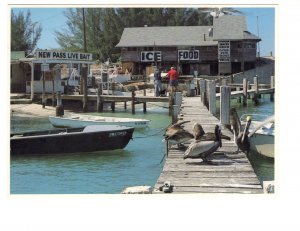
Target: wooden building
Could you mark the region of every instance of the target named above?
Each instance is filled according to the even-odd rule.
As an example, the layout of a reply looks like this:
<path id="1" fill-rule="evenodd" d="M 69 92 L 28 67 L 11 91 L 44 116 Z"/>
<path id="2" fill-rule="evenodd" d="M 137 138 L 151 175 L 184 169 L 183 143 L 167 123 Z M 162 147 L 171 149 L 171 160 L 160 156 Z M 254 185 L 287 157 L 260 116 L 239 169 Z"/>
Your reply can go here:
<path id="1" fill-rule="evenodd" d="M 190 26 L 146 27 L 125 28 L 119 43 L 115 46 L 121 48 L 121 57 L 123 69 L 126 69 L 134 74 L 140 74 L 147 75 L 148 69 L 154 66 L 160 66 L 164 70 L 169 70 L 170 66 L 174 66 L 184 75 L 220 75 L 231 74 L 254 68 L 256 64 L 256 56 L 257 44 L 261 39 L 247 30 L 245 16 L 225 15 L 214 19 L 212 26 Z"/>

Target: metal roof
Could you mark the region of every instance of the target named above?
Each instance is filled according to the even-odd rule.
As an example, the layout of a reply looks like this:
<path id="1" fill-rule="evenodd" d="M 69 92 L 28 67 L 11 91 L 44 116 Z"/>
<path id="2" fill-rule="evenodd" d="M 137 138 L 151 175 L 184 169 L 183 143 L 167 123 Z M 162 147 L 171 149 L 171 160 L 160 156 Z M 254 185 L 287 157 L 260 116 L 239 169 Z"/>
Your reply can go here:
<path id="1" fill-rule="evenodd" d="M 244 16 L 226 15 L 214 19 L 213 26 L 178 26 L 156 27 L 141 27 L 125 28 L 121 37 L 120 41 L 115 47 L 149 47 L 158 46 L 156 47 L 165 46 L 163 47 L 172 46 L 216 46 L 219 40 L 255 40 L 260 41 L 260 38 L 247 31 L 246 21 Z M 213 29 L 213 36 L 209 36 L 209 30 Z"/>

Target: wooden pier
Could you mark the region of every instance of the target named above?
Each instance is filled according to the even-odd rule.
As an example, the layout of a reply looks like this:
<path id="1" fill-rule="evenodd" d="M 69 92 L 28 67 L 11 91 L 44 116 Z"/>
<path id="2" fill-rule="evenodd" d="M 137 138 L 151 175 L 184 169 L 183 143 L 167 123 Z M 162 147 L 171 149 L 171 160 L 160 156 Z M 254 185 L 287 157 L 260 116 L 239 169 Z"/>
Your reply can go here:
<path id="1" fill-rule="evenodd" d="M 262 187 L 245 153 L 242 152 L 236 153 L 237 147 L 233 139 L 232 133 L 222 125 L 222 134 L 232 137 L 232 141 L 223 140 L 223 146 L 212 155 L 213 158 L 210 164 L 202 163 L 202 159 L 183 159 L 184 151 L 179 150 L 176 146 L 171 147 L 165 162 L 163 170 L 154 187 L 153 193 L 165 193 L 158 189 L 165 183 L 169 181 L 173 187 L 173 193 L 259 193 L 263 193 Z M 195 122 L 201 123 L 205 131 L 213 132 L 215 125 L 220 123 L 218 119 L 212 115 L 202 103 L 200 97 L 185 97 L 182 103 L 179 118 L 181 120 L 190 122 L 185 124 L 184 128 L 189 131 L 192 131 L 192 127 Z"/>

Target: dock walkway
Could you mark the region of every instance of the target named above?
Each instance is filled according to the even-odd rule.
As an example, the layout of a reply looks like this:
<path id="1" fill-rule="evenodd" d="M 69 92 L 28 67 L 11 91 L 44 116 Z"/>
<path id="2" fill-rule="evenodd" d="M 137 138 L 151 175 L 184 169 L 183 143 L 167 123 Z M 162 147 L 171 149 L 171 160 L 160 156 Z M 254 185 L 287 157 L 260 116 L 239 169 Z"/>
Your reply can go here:
<path id="1" fill-rule="evenodd" d="M 223 140 L 223 146 L 213 154 L 212 164 L 204 164 L 201 159 L 183 159 L 184 151 L 179 150 L 176 146 L 171 147 L 165 162 L 163 170 L 154 187 L 153 193 L 164 193 L 158 189 L 168 180 L 173 186 L 173 193 L 259 193 L 263 193 L 262 187 L 246 155 L 242 152 L 236 153 L 237 147 L 233 139 L 232 133 L 227 129 L 223 127 L 222 134 L 232 137 L 232 141 Z M 203 127 L 205 131 L 214 131 L 215 125 L 219 123 L 218 119 L 210 114 L 206 108 L 201 102 L 200 97 L 184 97 L 179 119 L 185 121 L 191 121 L 185 124 L 184 128 L 189 131 L 192 131 L 192 127 L 195 122 L 199 122 Z"/>

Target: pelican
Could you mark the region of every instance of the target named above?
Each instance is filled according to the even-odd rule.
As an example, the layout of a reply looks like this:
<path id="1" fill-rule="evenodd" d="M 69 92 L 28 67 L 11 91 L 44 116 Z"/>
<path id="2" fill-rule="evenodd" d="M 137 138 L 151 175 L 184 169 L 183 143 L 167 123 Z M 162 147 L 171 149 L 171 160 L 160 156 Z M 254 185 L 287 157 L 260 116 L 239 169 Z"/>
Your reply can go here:
<path id="1" fill-rule="evenodd" d="M 200 140 L 196 140 L 191 143 L 188 148 L 184 154 L 184 159 L 189 158 L 200 158 L 204 161 L 206 162 L 208 161 L 207 158 L 213 154 L 219 147 L 222 147 L 221 134 L 221 127 L 218 125 L 216 125 L 215 128 L 215 139 L 213 140 L 206 141 Z"/>
<path id="2" fill-rule="evenodd" d="M 196 122 L 193 126 L 194 138 L 195 140 L 208 141 L 215 140 L 215 133 L 209 132 L 206 133 L 203 128 L 200 124 Z M 221 139 L 231 140 L 232 139 L 228 136 L 221 134 Z"/>
<path id="3" fill-rule="evenodd" d="M 247 117 L 246 122 L 244 129 L 242 129 L 241 123 L 235 108 L 231 108 L 230 113 L 230 121 L 234 136 L 234 139 L 238 147 L 237 153 L 240 149 L 241 150 L 244 152 L 248 152 L 250 148 L 250 144 L 248 135 L 249 133 L 249 128 L 252 120 L 250 116 Z"/>
<path id="4" fill-rule="evenodd" d="M 237 136 L 236 141 L 237 147 L 238 145 L 238 149 L 237 151 L 241 150 L 248 153 L 248 152 L 250 148 L 249 133 L 249 128 L 252 120 L 250 116 L 247 116 L 246 123 L 245 128 L 244 126 L 244 131 L 239 133 Z"/>
<path id="5" fill-rule="evenodd" d="M 164 133 L 165 140 L 170 142 L 171 145 L 177 144 L 179 148 L 182 147 L 182 143 L 194 138 L 194 135 L 187 131 L 182 128 L 182 124 L 189 122 L 191 121 L 183 121 L 172 125 L 167 128 L 165 134 Z"/>

